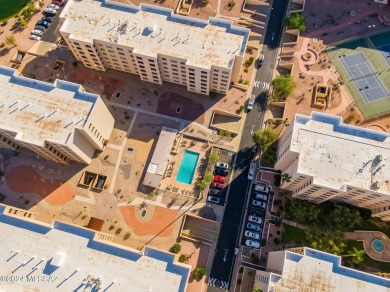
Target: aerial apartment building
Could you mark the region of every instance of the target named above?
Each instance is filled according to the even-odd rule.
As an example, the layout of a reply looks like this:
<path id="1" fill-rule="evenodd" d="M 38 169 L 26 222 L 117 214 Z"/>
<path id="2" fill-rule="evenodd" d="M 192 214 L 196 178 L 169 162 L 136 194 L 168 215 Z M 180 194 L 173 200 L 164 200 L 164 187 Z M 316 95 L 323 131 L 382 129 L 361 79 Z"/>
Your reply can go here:
<path id="1" fill-rule="evenodd" d="M 342 266 L 342 257 L 310 248 L 305 247 L 303 248 L 295 248 L 291 250 L 274 251 L 269 253 L 266 271 L 256 270 L 255 283 L 263 292 L 292 291 L 346 291 L 363 292 L 367 291 L 374 292 L 383 292 L 390 291 L 390 279 Z"/>
<path id="2" fill-rule="evenodd" d="M 76 59 L 89 68 L 104 71 L 109 68 L 139 75 L 142 80 L 161 85 L 165 81 L 186 86 L 188 91 L 207 95 L 211 91 L 226 94 L 231 82 L 238 82 L 240 70 L 245 52 L 250 30 L 244 28 L 233 26 L 231 21 L 211 17 L 208 21 L 173 14 L 173 10 L 141 3 L 139 7 L 107 0 L 69 0 L 59 17 L 63 20 L 60 32 Z"/>
<path id="3" fill-rule="evenodd" d="M 140 251 L 113 242 L 113 235 L 89 229 L 60 221 L 53 221 L 51 225 L 34 220 L 35 213 L 5 205 L 0 205 L 0 241 L 2 249 L 0 256 L 2 262 L 1 291 L 8 291 L 140 291 L 149 292 L 166 291 L 185 292 L 191 269 L 189 265 L 176 262 L 174 254 L 146 246 Z"/>
<path id="4" fill-rule="evenodd" d="M 372 210 L 372 215 L 387 221 L 390 220 L 390 139 L 389 134 L 355 126 L 344 124 L 341 117 L 316 112 L 312 112 L 311 116 L 296 114 L 294 119 L 284 132 L 279 141 L 275 168 L 290 175 L 291 179 L 282 183 L 281 188 L 292 192 L 293 197 L 317 203 L 321 203 L 330 200 L 334 200 L 347 203 Z"/>
<path id="5" fill-rule="evenodd" d="M 53 84 L 21 76 L 16 69 L 0 66 L 0 147 L 6 148 L 17 151 L 22 147 L 32 150 L 44 158 L 63 164 L 69 164 L 71 160 L 89 164 L 96 150 L 102 150 L 108 140 L 114 125 L 114 119 L 101 98 L 97 95 L 85 92 L 81 85 L 57 79 Z"/>

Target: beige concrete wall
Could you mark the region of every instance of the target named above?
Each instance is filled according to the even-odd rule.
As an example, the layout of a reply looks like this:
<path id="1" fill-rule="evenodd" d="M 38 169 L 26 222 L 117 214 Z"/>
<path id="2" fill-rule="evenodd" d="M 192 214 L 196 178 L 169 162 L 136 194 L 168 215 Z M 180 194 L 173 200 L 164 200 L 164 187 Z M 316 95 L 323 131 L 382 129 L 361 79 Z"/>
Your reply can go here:
<path id="1" fill-rule="evenodd" d="M 286 251 L 284 250 L 280 251 L 276 251 L 270 252 L 268 256 L 267 266 L 266 270 L 271 272 L 279 274 L 283 271 L 283 267 L 285 258 L 285 255 Z"/>

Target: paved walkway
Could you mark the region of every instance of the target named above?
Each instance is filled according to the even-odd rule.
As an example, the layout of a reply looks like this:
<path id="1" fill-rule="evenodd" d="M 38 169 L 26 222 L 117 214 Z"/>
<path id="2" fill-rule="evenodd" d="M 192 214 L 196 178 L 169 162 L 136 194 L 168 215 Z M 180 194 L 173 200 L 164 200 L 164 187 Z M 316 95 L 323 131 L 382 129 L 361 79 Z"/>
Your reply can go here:
<path id="1" fill-rule="evenodd" d="M 357 231 L 353 232 L 344 232 L 346 240 L 352 240 L 363 241 L 363 245 L 366 252 L 368 256 L 375 260 L 386 262 L 390 262 L 390 240 L 384 233 L 377 231 Z M 374 239 L 378 239 L 382 241 L 385 247 L 383 252 L 376 252 L 373 247 L 372 243 Z"/>

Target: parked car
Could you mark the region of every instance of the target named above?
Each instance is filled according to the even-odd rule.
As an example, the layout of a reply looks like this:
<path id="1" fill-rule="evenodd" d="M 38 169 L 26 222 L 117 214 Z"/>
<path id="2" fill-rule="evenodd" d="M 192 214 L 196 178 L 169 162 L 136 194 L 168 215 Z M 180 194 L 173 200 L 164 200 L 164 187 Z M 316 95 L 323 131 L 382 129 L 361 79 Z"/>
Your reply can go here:
<path id="1" fill-rule="evenodd" d="M 246 230 L 244 234 L 244 236 L 249 238 L 258 239 L 256 240 L 260 239 L 260 235 L 257 233 L 247 230 Z"/>
<path id="2" fill-rule="evenodd" d="M 229 165 L 227 163 L 221 162 L 217 162 L 215 166 L 216 167 L 224 169 L 229 169 Z"/>
<path id="3" fill-rule="evenodd" d="M 37 41 L 41 40 L 41 37 L 37 35 L 34 34 L 30 34 L 30 37 L 29 38 L 33 40 L 37 40 Z"/>
<path id="4" fill-rule="evenodd" d="M 43 16 L 42 21 L 47 21 L 45 22 L 51 23 L 52 22 L 52 18 L 48 17 L 44 17 Z"/>
<path id="5" fill-rule="evenodd" d="M 61 8 L 60 7 L 54 4 L 50 4 L 46 7 L 54 10 L 58 10 L 57 11 Z"/>
<path id="6" fill-rule="evenodd" d="M 219 204 L 221 199 L 222 198 L 220 198 L 213 196 L 209 195 L 207 198 L 207 201 L 212 203 Z"/>
<path id="7" fill-rule="evenodd" d="M 250 207 L 250 211 L 249 214 L 257 216 L 262 217 L 265 215 L 265 210 L 263 209 L 258 208 L 254 207 Z"/>
<path id="8" fill-rule="evenodd" d="M 222 189 L 224 188 L 224 184 L 223 183 L 213 182 L 210 184 L 210 188 Z"/>
<path id="9" fill-rule="evenodd" d="M 45 8 L 43 11 L 43 14 L 44 12 L 45 16 L 50 16 L 48 15 L 52 16 L 55 16 L 57 12 L 57 10 L 50 8 Z"/>
<path id="10" fill-rule="evenodd" d="M 261 230 L 261 226 L 250 222 L 248 222 L 246 226 L 248 229 L 256 231 L 260 231 Z"/>
<path id="11" fill-rule="evenodd" d="M 46 29 L 45 27 L 40 25 L 36 25 L 34 28 L 34 30 L 38 30 L 43 31 Z"/>
<path id="12" fill-rule="evenodd" d="M 252 205 L 258 207 L 266 209 L 266 203 L 262 201 L 254 200 L 252 201 Z"/>
<path id="13" fill-rule="evenodd" d="M 35 29 L 31 31 L 31 34 L 35 35 L 40 36 L 44 33 L 42 32 L 44 31 Z"/>
<path id="14" fill-rule="evenodd" d="M 246 240 L 245 242 L 246 246 L 253 248 L 260 248 L 260 243 L 259 241 L 251 240 Z"/>
<path id="15" fill-rule="evenodd" d="M 264 55 L 261 54 L 257 60 L 256 63 L 257 67 L 261 67 L 263 65 L 264 59 Z"/>
<path id="16" fill-rule="evenodd" d="M 252 95 L 248 98 L 246 109 L 247 108 L 248 111 L 252 110 L 253 108 L 254 103 L 255 99 L 255 97 L 256 96 Z"/>
<path id="17" fill-rule="evenodd" d="M 256 169 L 256 164 L 255 162 L 251 162 L 249 169 L 248 175 L 248 179 L 251 180 L 253 180 Z"/>
<path id="18" fill-rule="evenodd" d="M 227 169 L 225 169 L 217 167 L 216 169 L 215 167 L 214 174 L 217 175 L 226 177 L 228 174 L 229 173 Z"/>
<path id="19" fill-rule="evenodd" d="M 262 218 L 252 215 L 251 215 L 248 217 L 248 221 L 262 225 L 263 223 L 263 222 Z"/>
<path id="20" fill-rule="evenodd" d="M 269 193 L 270 188 L 267 186 L 263 184 L 256 184 L 255 187 L 255 191 L 264 192 Z"/>
<path id="21" fill-rule="evenodd" d="M 209 191 L 209 193 L 207 194 L 212 195 L 219 196 L 221 195 L 221 191 L 220 189 L 210 188 Z"/>
<path id="22" fill-rule="evenodd" d="M 257 193 L 256 192 L 255 197 L 256 200 L 260 200 L 267 201 L 267 195 L 263 193 Z"/>
<path id="23" fill-rule="evenodd" d="M 58 1 L 52 1 L 52 4 L 59 6 L 63 4 L 62 3 Z"/>
<path id="24" fill-rule="evenodd" d="M 50 24 L 50 23 L 45 21 L 39 20 L 37 23 L 37 25 L 40 25 L 46 27 L 44 28 L 48 28 Z"/>
<path id="25" fill-rule="evenodd" d="M 226 178 L 222 176 L 218 175 L 214 175 L 214 182 L 224 183 L 226 182 Z"/>

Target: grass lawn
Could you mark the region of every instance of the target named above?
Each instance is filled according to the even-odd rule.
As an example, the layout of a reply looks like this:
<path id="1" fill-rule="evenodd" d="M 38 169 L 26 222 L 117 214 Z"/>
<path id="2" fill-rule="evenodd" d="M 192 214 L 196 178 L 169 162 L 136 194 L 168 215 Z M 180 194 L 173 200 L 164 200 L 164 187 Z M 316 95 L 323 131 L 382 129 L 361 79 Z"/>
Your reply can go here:
<path id="1" fill-rule="evenodd" d="M 7 19 L 12 16 L 16 14 L 27 4 L 28 0 L 0 0 L 0 20 Z"/>
<path id="2" fill-rule="evenodd" d="M 304 230 L 290 225 L 284 224 L 284 229 L 281 242 L 285 244 L 291 243 L 295 243 L 298 245 L 303 245 L 301 244 L 305 242 L 305 234 Z"/>
<path id="3" fill-rule="evenodd" d="M 367 267 L 371 267 L 376 268 L 381 270 L 381 272 L 389 273 L 390 271 L 390 263 L 380 262 L 382 261 L 377 261 L 371 258 L 366 254 L 365 253 L 363 257 L 364 259 L 364 263 Z M 346 241 L 347 245 L 343 254 L 347 255 L 349 250 L 352 251 L 354 246 L 356 249 L 360 250 L 364 250 L 363 243 L 362 241 L 357 241 L 350 240 Z M 351 267 L 353 267 L 351 263 L 351 257 L 343 257 L 343 262 L 345 262 L 349 263 Z"/>

